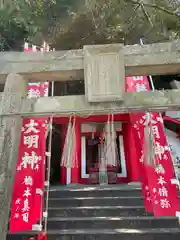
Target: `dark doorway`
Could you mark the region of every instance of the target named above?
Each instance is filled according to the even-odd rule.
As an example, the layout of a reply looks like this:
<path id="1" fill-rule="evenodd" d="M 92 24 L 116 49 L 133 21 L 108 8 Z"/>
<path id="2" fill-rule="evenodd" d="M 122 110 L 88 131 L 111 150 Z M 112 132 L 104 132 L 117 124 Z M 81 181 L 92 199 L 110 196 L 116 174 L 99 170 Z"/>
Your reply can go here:
<path id="1" fill-rule="evenodd" d="M 61 178 L 60 163 L 62 155 L 62 134 L 61 136 L 62 130 L 62 125 L 60 124 L 53 123 L 52 137 L 51 146 L 51 166 L 50 183 L 52 185 L 56 185 L 61 183 Z M 49 137 L 49 133 L 48 135 L 47 140 L 47 149 L 48 147 Z"/>

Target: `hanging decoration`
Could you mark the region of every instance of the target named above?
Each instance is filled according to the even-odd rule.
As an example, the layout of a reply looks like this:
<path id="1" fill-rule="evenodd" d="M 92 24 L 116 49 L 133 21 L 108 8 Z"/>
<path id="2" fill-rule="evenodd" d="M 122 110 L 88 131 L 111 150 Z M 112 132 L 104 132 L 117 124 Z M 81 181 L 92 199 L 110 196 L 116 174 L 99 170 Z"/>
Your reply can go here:
<path id="1" fill-rule="evenodd" d="M 148 165 L 152 167 L 156 167 L 155 156 L 155 150 L 154 139 L 154 135 L 152 129 L 151 113 L 146 113 L 145 116 L 146 118 L 144 130 L 144 144 L 143 148 L 144 156 L 144 164 Z"/>
<path id="2" fill-rule="evenodd" d="M 21 134 L 20 144 L 17 163 L 16 168 L 16 172 L 14 182 L 14 186 L 12 198 L 12 202 L 10 224 L 10 232 L 20 232 L 32 230 L 33 226 L 37 224 L 37 223 L 41 218 L 42 201 L 44 192 L 45 159 L 46 143 L 46 137 L 48 118 L 25 118 L 22 125 Z M 43 83 L 29 83 L 28 88 L 27 97 L 29 98 L 45 96 L 48 96 L 49 82 L 45 82 Z M 28 43 L 25 43 L 24 50 L 25 52 L 29 52 L 36 51 L 36 47 L 30 48 Z"/>
<path id="3" fill-rule="evenodd" d="M 151 151 L 151 159 L 155 154 L 154 162 L 155 160 L 154 167 L 152 163 L 148 165 L 145 160 L 145 152 L 141 148 L 140 162 L 144 169 L 142 178 L 143 180 L 143 193 L 147 188 L 148 192 L 148 195 L 143 195 L 145 198 L 145 205 L 148 200 L 154 213 L 155 217 L 162 216 L 175 216 L 179 208 L 178 197 L 176 186 L 174 183 L 175 178 L 170 152 L 164 131 L 163 122 L 161 115 L 157 113 L 151 113 L 151 118 L 149 118 L 150 123 L 154 138 L 154 150 L 150 150 L 155 152 L 153 154 Z M 133 124 L 136 147 L 143 146 L 145 137 L 144 135 L 144 129 L 146 126 L 147 116 L 144 114 L 131 114 L 131 123 Z M 139 76 L 137 77 L 131 77 L 125 78 L 129 81 L 131 80 L 130 86 L 129 84 L 127 88 L 133 91 L 150 91 L 149 84 L 147 77 Z"/>
<path id="4" fill-rule="evenodd" d="M 76 119 L 77 118 L 73 117 L 73 124 L 72 121 L 72 116 L 70 116 L 66 134 L 64 148 L 63 150 L 61 162 L 61 166 L 68 168 L 72 168 L 79 167 L 77 166 L 78 164 L 77 160 L 76 147 L 75 130 L 75 125 Z"/>
<path id="5" fill-rule="evenodd" d="M 112 115 L 109 114 L 107 123 L 105 127 L 105 147 L 104 145 L 105 151 L 105 157 L 107 166 L 116 167 L 117 167 L 118 153 L 116 141 L 116 133 L 114 123 L 114 117 L 113 113 Z M 110 118 L 111 117 L 111 120 Z"/>
<path id="6" fill-rule="evenodd" d="M 133 126 L 133 133 L 134 141 L 136 148 L 136 153 L 138 157 L 139 161 L 138 166 L 139 164 L 139 173 L 141 173 L 140 179 L 142 184 L 142 193 L 144 200 L 144 205 L 146 212 L 153 212 L 152 204 L 151 203 L 150 194 L 147 175 L 145 172 L 144 157 L 145 155 L 143 147 L 145 147 L 144 145 L 144 133 L 139 132 L 139 121 L 141 117 L 145 118 L 143 113 L 133 113 L 129 115 L 131 125 Z M 146 78 L 148 77 L 139 76 L 135 76 L 133 77 L 126 77 L 126 92 L 134 92 L 145 91 L 147 90 L 149 86 L 147 83 Z M 140 143 L 140 139 L 143 139 L 143 143 Z"/>

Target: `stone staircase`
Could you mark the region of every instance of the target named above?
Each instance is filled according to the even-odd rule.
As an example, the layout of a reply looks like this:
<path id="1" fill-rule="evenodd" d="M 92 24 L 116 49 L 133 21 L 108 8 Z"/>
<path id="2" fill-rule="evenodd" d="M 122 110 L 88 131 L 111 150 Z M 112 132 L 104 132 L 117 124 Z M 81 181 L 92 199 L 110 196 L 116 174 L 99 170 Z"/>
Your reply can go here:
<path id="1" fill-rule="evenodd" d="M 180 239 L 180 230 L 177 218 L 169 217 L 159 218 L 155 218 L 150 214 L 146 213 L 143 206 L 143 199 L 141 195 L 141 191 L 139 187 L 126 185 L 91 186 L 90 186 L 80 186 L 61 187 L 51 188 L 49 201 L 48 224 L 48 240 L 89 240 L 93 239 L 102 240 L 116 239 L 127 240 L 133 239 L 134 240 L 173 240 Z M 7 240 L 25 240 L 34 235 L 31 233 L 8 235 Z"/>

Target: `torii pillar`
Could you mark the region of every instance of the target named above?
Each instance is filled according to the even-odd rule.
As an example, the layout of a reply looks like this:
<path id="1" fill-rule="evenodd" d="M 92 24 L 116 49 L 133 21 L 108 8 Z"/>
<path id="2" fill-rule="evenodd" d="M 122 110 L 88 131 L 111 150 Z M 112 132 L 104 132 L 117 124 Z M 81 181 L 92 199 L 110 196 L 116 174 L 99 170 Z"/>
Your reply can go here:
<path id="1" fill-rule="evenodd" d="M 16 163 L 18 155 L 18 150 L 20 139 L 22 119 L 21 116 L 5 116 L 0 118 L 0 232 L 1 240 L 6 240 L 10 209 L 12 194 L 13 185 L 14 177 L 16 169 Z M 0 109 L 2 114 L 11 113 L 15 113 L 20 112 L 22 106 L 23 98 L 25 98 L 27 92 L 27 88 L 28 82 L 19 75 L 17 74 L 9 74 L 6 80 L 5 85 L 3 97 L 0 105 Z"/>

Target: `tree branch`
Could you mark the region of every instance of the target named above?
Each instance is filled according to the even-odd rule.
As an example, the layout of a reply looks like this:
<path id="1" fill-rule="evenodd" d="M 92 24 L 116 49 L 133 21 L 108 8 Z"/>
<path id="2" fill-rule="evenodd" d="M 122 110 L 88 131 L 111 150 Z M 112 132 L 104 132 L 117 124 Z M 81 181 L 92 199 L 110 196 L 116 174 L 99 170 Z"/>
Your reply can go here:
<path id="1" fill-rule="evenodd" d="M 149 22 L 152 28 L 153 27 L 154 27 L 153 23 L 149 15 L 145 9 L 144 4 L 143 3 L 139 4 L 141 5 L 142 11 L 143 11 L 145 16 Z"/>
<path id="2" fill-rule="evenodd" d="M 163 7 L 159 6 L 156 4 L 154 4 L 146 3 L 142 1 L 130 0 L 132 3 L 137 4 L 141 4 L 139 3 L 143 4 L 143 5 L 148 7 L 157 9 L 170 15 L 172 15 L 178 17 L 179 17 L 179 14 L 175 12 L 173 12 Z"/>

